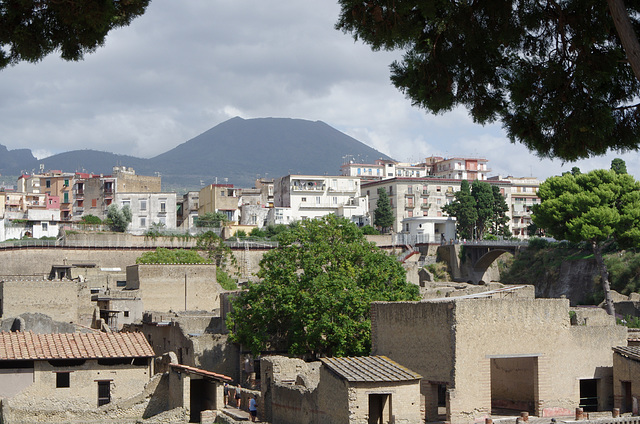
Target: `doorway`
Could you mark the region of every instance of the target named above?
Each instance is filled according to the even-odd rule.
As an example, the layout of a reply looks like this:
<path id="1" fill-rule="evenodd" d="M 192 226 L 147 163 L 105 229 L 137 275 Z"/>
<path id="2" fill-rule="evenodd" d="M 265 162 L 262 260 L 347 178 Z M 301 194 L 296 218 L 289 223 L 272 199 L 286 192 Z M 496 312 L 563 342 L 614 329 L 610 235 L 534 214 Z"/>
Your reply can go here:
<path id="1" fill-rule="evenodd" d="M 369 394 L 369 417 L 368 424 L 389 424 L 391 421 L 391 394 Z"/>
<path id="2" fill-rule="evenodd" d="M 598 411 L 598 379 L 580 379 L 580 402 L 579 406 L 586 412 L 594 412 Z"/>
<path id="3" fill-rule="evenodd" d="M 523 410 L 535 415 L 536 397 L 538 377 L 537 357 L 502 357 L 491 359 L 491 407 L 494 413 L 503 414 L 519 413 Z"/>

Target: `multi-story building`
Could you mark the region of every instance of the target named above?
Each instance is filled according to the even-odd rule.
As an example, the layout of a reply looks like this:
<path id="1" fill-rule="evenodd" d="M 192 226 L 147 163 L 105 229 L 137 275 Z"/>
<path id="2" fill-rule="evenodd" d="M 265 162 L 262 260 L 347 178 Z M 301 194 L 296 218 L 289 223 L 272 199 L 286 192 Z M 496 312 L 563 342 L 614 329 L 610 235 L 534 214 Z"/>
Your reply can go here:
<path id="1" fill-rule="evenodd" d="M 496 180 L 510 181 L 512 183 L 510 208 L 511 222 L 510 226 L 513 236 L 523 239 L 534 235 L 528 233 L 528 228 L 532 221 L 531 217 L 533 206 L 540 203 L 540 199 L 537 194 L 541 181 L 534 177 L 515 177 L 511 176 L 505 177 L 497 176 L 488 178 L 489 182 Z"/>
<path id="2" fill-rule="evenodd" d="M 229 222 L 234 223 L 239 223 L 239 210 L 241 189 L 234 188 L 233 184 L 211 184 L 201 189 L 199 193 L 199 202 L 198 215 L 202 215 L 209 213 L 221 212 L 225 214 Z"/>
<path id="3" fill-rule="evenodd" d="M 481 158 L 471 158 L 459 157 L 445 158 L 433 156 L 426 159 L 426 163 L 430 166 L 432 175 L 436 177 L 460 180 L 466 180 L 470 181 L 487 179 L 487 174 L 490 170 L 487 165 L 488 160 Z"/>
<path id="4" fill-rule="evenodd" d="M 311 219 L 327 215 L 331 213 L 348 218 L 359 225 L 369 224 L 369 218 L 367 197 L 361 195 L 360 182 L 358 177 L 336 176 L 290 175 L 276 179 L 274 189 L 274 208 L 290 208 L 290 216 L 292 220 Z"/>
<path id="5" fill-rule="evenodd" d="M 161 192 L 161 176 L 146 176 L 136 175 L 135 171 L 133 168 L 121 166 L 113 166 L 113 176 L 116 180 L 115 192 L 120 193 L 157 193 Z"/>
<path id="6" fill-rule="evenodd" d="M 373 182 L 363 183 L 362 190 L 368 196 L 369 210 L 373 217 L 379 196 L 378 189 L 384 190 L 388 195 L 395 218 L 393 231 L 400 232 L 404 230 L 402 223 L 404 219 L 418 217 L 432 217 L 436 218 L 445 216 L 442 211 L 443 206 L 453 201 L 455 193 L 460 190 L 461 180 L 429 177 L 431 178 L 394 178 Z M 507 204 L 511 204 L 511 181 L 486 181 L 491 184 L 499 186 Z M 434 225 L 434 234 L 430 235 L 435 242 L 439 242 L 442 233 L 438 225 Z M 432 220 L 435 222 L 440 220 Z"/>
<path id="7" fill-rule="evenodd" d="M 373 181 L 398 177 L 415 178 L 435 177 L 459 180 L 485 180 L 487 175 L 490 170 L 487 166 L 488 160 L 481 158 L 472 158 L 458 157 L 448 158 L 437 156 L 430 156 L 421 163 L 403 163 L 391 160 L 376 160 L 374 164 L 363 164 L 350 161 L 341 166 L 341 175 L 357 177 L 364 181 Z"/>
<path id="8" fill-rule="evenodd" d="M 113 202 L 115 190 L 115 178 L 111 176 L 106 176 L 80 173 L 76 173 L 73 189 L 74 197 L 73 213 L 76 220 L 80 220 L 82 216 L 89 215 L 96 216 L 103 220 L 106 219 L 108 208 Z"/>
<path id="9" fill-rule="evenodd" d="M 177 202 L 177 227 L 186 230 L 194 228 L 196 219 L 198 215 L 199 203 L 199 192 L 195 191 L 189 191 L 188 193 L 184 194 L 182 199 Z"/>
<path id="10" fill-rule="evenodd" d="M 130 225 L 127 230 L 130 233 L 139 235 L 143 234 L 151 228 L 153 224 L 159 224 L 166 230 L 175 230 L 177 221 L 176 212 L 176 193 L 148 193 L 115 193 L 115 201 L 120 207 L 129 206 L 132 213 L 132 220 Z"/>

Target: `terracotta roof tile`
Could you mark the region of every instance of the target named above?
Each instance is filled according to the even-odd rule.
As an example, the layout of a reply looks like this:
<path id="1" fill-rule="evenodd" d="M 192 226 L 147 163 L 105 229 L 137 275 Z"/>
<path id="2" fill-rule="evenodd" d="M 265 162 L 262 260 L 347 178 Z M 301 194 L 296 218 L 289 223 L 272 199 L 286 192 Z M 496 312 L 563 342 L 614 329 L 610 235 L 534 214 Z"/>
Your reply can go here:
<path id="1" fill-rule="evenodd" d="M 77 333 L 55 334 L 35 334 L 31 332 L 0 332 L 0 360 L 92 359 L 99 358 L 151 357 L 156 355 L 142 333 Z"/>

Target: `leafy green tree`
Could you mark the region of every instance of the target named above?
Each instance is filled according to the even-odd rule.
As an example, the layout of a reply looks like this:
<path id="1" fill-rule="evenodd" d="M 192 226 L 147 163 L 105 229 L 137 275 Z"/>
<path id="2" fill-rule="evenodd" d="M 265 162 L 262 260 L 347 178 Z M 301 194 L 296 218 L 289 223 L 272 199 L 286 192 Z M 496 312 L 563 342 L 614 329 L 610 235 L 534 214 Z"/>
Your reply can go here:
<path id="1" fill-rule="evenodd" d="M 614 158 L 611 163 L 611 169 L 618 174 L 626 174 L 627 172 L 626 164 L 624 160 L 619 158 Z"/>
<path id="2" fill-rule="evenodd" d="M 391 64 L 391 82 L 415 104 L 433 113 L 441 113 L 462 106 L 467 108 L 474 121 L 483 124 L 501 120 L 509 139 L 523 144 L 542 157 L 557 157 L 568 161 L 606 153 L 609 149 L 620 150 L 637 149 L 640 138 L 640 106 L 636 101 L 640 94 L 640 46 L 636 32 L 640 27 L 640 2 L 618 0 L 598 1 L 589 0 L 543 1 L 477 1 L 357 0 L 339 0 L 341 12 L 336 28 L 352 34 L 376 50 L 404 50 L 404 58 Z"/>
<path id="3" fill-rule="evenodd" d="M 376 204 L 376 208 L 374 212 L 374 225 L 381 228 L 383 232 L 388 229 L 393 227 L 394 220 L 394 216 L 390 201 L 388 196 L 386 192 L 383 188 L 378 188 L 377 192 L 379 197 Z"/>
<path id="4" fill-rule="evenodd" d="M 223 226 L 228 220 L 227 215 L 222 212 L 215 212 L 213 213 L 209 212 L 197 217 L 194 223 L 195 227 L 215 227 L 217 228 Z"/>
<path id="5" fill-rule="evenodd" d="M 509 219 L 507 212 L 509 211 L 509 207 L 506 202 L 505 198 L 500 191 L 500 187 L 493 185 L 495 186 L 491 186 L 493 195 L 492 215 L 490 223 L 491 223 L 490 233 L 493 235 L 505 237 L 511 237 L 512 234 L 508 227 Z"/>
<path id="6" fill-rule="evenodd" d="M 211 261 L 201 256 L 197 251 L 184 249 L 174 249 L 158 248 L 154 251 L 150 252 L 146 252 L 136 259 L 136 264 L 156 264 L 163 263 L 180 264 L 203 263 L 210 263 Z"/>
<path id="7" fill-rule="evenodd" d="M 613 303 L 611 298 L 608 272 L 602 256 L 603 248 L 616 241 L 621 248 L 637 246 L 640 241 L 640 184 L 629 174 L 618 174 L 612 170 L 595 170 L 588 173 L 575 176 L 569 174 L 548 178 L 540 187 L 538 193 L 542 203 L 535 206 L 532 218 L 537 225 L 545 230 L 547 234 L 561 240 L 568 240 L 572 242 L 587 242 L 591 245 L 600 273 L 608 314 L 614 314 Z"/>
<path id="8" fill-rule="evenodd" d="M 476 203 L 476 209 L 478 216 L 475 227 L 476 227 L 476 239 L 482 239 L 487 229 L 491 227 L 493 216 L 494 218 L 494 196 L 492 188 L 490 184 L 482 181 L 474 180 L 472 184 L 471 191 L 473 197 Z"/>
<path id="9" fill-rule="evenodd" d="M 263 280 L 259 283 L 252 284 L 232 301 L 233 307 L 227 322 L 231 339 L 256 353 L 265 350 L 285 350 L 294 355 L 328 356 L 361 355 L 369 354 L 371 346 L 370 303 L 374 301 L 398 301 L 419 299 L 417 286 L 407 283 L 404 269 L 398 261 L 367 241 L 357 226 L 347 219 L 329 215 L 322 218 L 302 221 L 296 228 L 280 234 L 278 248 L 265 253 L 258 276 Z"/>
<path id="10" fill-rule="evenodd" d="M 209 260 L 215 263 L 219 267 L 226 270 L 228 266 L 237 264 L 237 262 L 230 247 L 225 244 L 224 240 L 212 231 L 208 231 L 197 236 L 196 249 L 205 252 Z"/>
<path id="11" fill-rule="evenodd" d="M 461 180 L 461 189 L 454 194 L 454 201 L 442 207 L 442 211 L 451 216 L 456 217 L 456 227 L 458 235 L 461 239 L 472 239 L 474 235 L 474 228 L 478 219 L 478 214 L 476 208 L 476 203 L 475 199 L 471 193 L 471 189 L 468 180 Z"/>
<path id="12" fill-rule="evenodd" d="M 150 0 L 2 0 L 0 4 L 0 70 L 21 61 L 38 62 L 50 53 L 60 51 L 63 60 L 81 60 L 86 53 L 91 53 L 104 44 L 107 33 L 112 29 L 129 25 L 134 18 L 143 14 Z"/>
<path id="13" fill-rule="evenodd" d="M 114 231 L 123 232 L 125 231 L 132 220 L 132 214 L 129 206 L 126 205 L 120 208 L 113 202 L 109 207 L 107 213 L 107 220 L 110 225 Z"/>

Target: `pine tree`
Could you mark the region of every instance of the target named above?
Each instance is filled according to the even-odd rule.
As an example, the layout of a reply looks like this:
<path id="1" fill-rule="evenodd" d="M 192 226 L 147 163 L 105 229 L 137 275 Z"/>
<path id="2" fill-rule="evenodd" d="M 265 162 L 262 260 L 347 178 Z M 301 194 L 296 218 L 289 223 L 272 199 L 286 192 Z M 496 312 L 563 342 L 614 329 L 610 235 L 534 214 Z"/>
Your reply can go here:
<path id="1" fill-rule="evenodd" d="M 382 187 L 377 190 L 379 196 L 376 204 L 376 208 L 374 212 L 374 225 L 381 228 L 384 233 L 388 229 L 393 229 L 394 217 L 393 211 L 392 209 L 389 198 L 386 192 Z"/>

